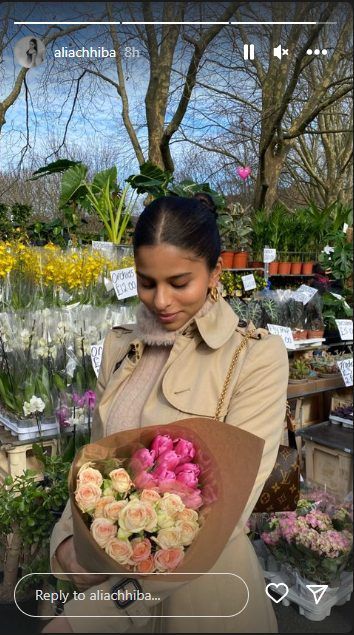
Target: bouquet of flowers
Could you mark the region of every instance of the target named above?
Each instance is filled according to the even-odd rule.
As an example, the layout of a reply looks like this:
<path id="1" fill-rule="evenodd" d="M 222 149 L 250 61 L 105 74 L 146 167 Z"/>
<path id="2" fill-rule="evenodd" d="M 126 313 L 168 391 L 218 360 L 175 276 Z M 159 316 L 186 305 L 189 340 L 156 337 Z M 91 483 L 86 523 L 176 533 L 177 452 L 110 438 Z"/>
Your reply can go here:
<path id="1" fill-rule="evenodd" d="M 309 500 L 300 499 L 296 511 L 273 514 L 267 520 L 261 538 L 273 554 L 275 558 L 281 562 L 286 562 L 293 566 L 302 576 L 315 583 L 337 586 L 340 574 L 346 567 L 351 553 L 353 541 L 349 511 L 344 508 L 338 508 L 330 515 L 320 510 L 318 504 Z"/>
<path id="2" fill-rule="evenodd" d="M 236 427 L 212 419 L 195 417 L 168 424 L 120 432 L 83 447 L 75 457 L 69 477 L 69 488 L 73 520 L 75 548 L 80 565 L 92 572 L 143 574 L 162 574 L 165 581 L 174 578 L 172 572 L 177 569 L 181 580 L 205 571 L 209 571 L 217 560 L 240 518 L 252 490 L 258 470 L 264 444 L 263 440 Z"/>
<path id="3" fill-rule="evenodd" d="M 202 496 L 198 488 L 200 468 L 194 461 L 195 449 L 192 443 L 183 438 L 172 439 L 170 435 L 156 435 L 149 447 L 136 450 L 125 468 L 120 465 L 126 462 L 112 459 L 96 464 L 92 461 L 83 465 L 78 472 L 75 499 L 81 511 L 90 515 L 90 531 L 95 541 L 111 557 L 130 571 L 149 573 L 157 571 L 170 571 L 176 568 L 184 558 L 184 552 L 196 537 L 200 529 L 198 509 L 202 504 Z M 119 466 L 112 469 L 114 462 Z"/>

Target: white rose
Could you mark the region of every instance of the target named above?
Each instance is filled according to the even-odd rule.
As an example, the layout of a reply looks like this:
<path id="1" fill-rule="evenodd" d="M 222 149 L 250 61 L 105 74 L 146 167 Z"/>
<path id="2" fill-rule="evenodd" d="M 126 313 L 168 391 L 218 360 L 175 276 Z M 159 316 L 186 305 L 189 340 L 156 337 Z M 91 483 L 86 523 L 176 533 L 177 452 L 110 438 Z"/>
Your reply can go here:
<path id="1" fill-rule="evenodd" d="M 194 540 L 196 536 L 199 531 L 199 527 L 197 523 L 191 521 L 183 520 L 179 520 L 176 524 L 176 529 L 180 530 L 181 540 L 181 544 L 184 546 L 189 546 Z"/>
<path id="2" fill-rule="evenodd" d="M 165 529 L 161 529 L 158 533 L 156 538 L 152 537 L 152 541 L 153 540 L 163 549 L 169 549 L 182 546 L 181 533 L 180 529 L 174 528 L 167 528 Z"/>

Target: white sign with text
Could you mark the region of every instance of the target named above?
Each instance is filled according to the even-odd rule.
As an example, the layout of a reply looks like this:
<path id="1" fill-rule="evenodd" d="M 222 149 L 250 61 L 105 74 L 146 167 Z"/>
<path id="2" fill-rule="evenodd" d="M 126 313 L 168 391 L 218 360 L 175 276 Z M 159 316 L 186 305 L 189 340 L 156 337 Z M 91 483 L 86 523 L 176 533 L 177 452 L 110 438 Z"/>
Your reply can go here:
<path id="1" fill-rule="evenodd" d="M 92 249 L 103 252 L 105 254 L 107 254 L 107 252 L 112 252 L 114 248 L 114 244 L 112 242 L 104 241 L 92 241 Z"/>
<path id="2" fill-rule="evenodd" d="M 354 359 L 350 358 L 349 359 L 341 360 L 342 361 L 337 361 L 337 365 L 340 370 L 344 382 L 346 387 L 352 386 L 353 384 L 353 360 Z"/>
<path id="3" fill-rule="evenodd" d="M 336 319 L 335 321 L 339 330 L 341 339 L 344 340 L 353 340 L 353 321 L 349 319 Z"/>
<path id="4" fill-rule="evenodd" d="M 134 267 L 128 267 L 123 269 L 112 271 L 110 273 L 111 277 L 117 297 L 120 300 L 137 295 L 137 281 L 135 272 Z"/>
<path id="5" fill-rule="evenodd" d="M 269 333 L 280 336 L 283 340 L 287 348 L 291 349 L 295 349 L 294 341 L 292 332 L 290 327 L 286 327 L 278 325 L 271 324 L 267 324 L 267 326 Z"/>
<path id="6" fill-rule="evenodd" d="M 271 248 L 264 248 L 263 253 L 263 262 L 265 263 L 269 263 L 274 261 L 276 257 L 276 250 Z"/>
<path id="7" fill-rule="evenodd" d="M 245 291 L 248 291 L 256 288 L 256 282 L 253 274 L 247 274 L 249 275 L 242 276 L 242 281 L 244 288 Z"/>
<path id="8" fill-rule="evenodd" d="M 310 301 L 317 292 L 318 291 L 317 289 L 304 284 L 303 284 L 292 294 L 292 298 L 296 300 L 297 301 L 301 302 L 305 305 Z"/>
<path id="9" fill-rule="evenodd" d="M 98 376 L 102 358 L 103 346 L 103 341 L 95 345 L 91 345 L 91 359 L 93 368 L 97 378 Z"/>

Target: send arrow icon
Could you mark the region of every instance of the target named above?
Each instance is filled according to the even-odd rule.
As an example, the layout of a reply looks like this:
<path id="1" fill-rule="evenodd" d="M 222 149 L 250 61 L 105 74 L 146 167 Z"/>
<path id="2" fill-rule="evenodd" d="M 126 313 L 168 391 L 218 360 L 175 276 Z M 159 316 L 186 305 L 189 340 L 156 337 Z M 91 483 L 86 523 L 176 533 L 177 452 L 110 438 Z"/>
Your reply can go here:
<path id="1" fill-rule="evenodd" d="M 328 587 L 328 585 L 306 585 L 306 586 L 313 595 L 314 596 L 315 604 L 318 605 Z"/>

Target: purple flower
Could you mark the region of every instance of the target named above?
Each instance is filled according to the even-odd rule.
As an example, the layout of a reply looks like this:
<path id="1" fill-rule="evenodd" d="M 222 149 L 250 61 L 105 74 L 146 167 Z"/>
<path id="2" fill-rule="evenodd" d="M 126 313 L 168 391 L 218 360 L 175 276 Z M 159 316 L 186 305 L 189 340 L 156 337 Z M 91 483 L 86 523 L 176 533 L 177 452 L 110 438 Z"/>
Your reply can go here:
<path id="1" fill-rule="evenodd" d="M 96 393 L 92 390 L 88 390 L 84 393 L 83 397 L 85 401 L 85 405 L 91 410 L 93 410 L 95 406 L 96 402 Z"/>

